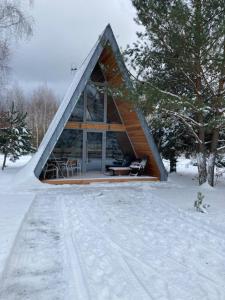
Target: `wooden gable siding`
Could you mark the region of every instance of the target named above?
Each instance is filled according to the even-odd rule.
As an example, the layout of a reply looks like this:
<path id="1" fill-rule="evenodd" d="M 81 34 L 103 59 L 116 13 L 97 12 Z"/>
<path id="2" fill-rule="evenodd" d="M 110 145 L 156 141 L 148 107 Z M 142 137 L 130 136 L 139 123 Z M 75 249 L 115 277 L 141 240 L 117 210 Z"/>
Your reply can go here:
<path id="1" fill-rule="evenodd" d="M 160 172 L 156 163 L 142 127 L 138 118 L 138 116 L 133 107 L 133 105 L 130 101 L 126 101 L 122 99 L 115 99 L 116 104 L 122 119 L 124 125 L 137 157 L 147 156 L 148 162 L 146 170 L 147 174 L 160 178 Z M 104 66 L 104 70 L 106 78 L 109 84 L 113 87 L 119 87 L 123 83 L 123 79 L 119 69 L 112 51 L 110 47 L 106 47 L 103 51 L 99 59 L 100 63 Z"/>
<path id="2" fill-rule="evenodd" d="M 68 121 L 65 127 L 67 129 L 88 129 L 93 130 L 110 131 L 121 131 L 123 132 L 127 130 L 123 124 L 111 124 L 93 123 L 88 123 L 78 122 Z"/>

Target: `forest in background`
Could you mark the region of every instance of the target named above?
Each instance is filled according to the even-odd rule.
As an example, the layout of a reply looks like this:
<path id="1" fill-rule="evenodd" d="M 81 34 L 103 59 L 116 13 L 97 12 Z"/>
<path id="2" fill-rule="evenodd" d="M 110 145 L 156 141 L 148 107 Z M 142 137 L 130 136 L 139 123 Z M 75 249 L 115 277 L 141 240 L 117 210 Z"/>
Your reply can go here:
<path id="1" fill-rule="evenodd" d="M 11 109 L 12 103 L 14 103 L 16 111 L 23 113 L 27 113 L 26 119 L 28 128 L 31 130 L 32 138 L 32 145 L 36 150 L 41 142 L 44 135 L 47 130 L 50 123 L 56 112 L 59 105 L 59 99 L 51 89 L 46 85 L 42 85 L 34 89 L 32 93 L 25 93 L 21 87 L 15 86 L 7 90 L 1 95 L 0 108 L 0 116 Z"/>
<path id="2" fill-rule="evenodd" d="M 43 84 L 35 88 L 31 93 L 27 93 L 20 87 L 13 84 L 11 76 L 13 72 L 11 68 L 10 63 L 13 53 L 12 43 L 19 40 L 32 38 L 33 33 L 34 21 L 33 17 L 29 13 L 29 9 L 25 9 L 26 5 L 24 4 L 32 4 L 33 1 L 21 0 L 4 0 L 0 2 L 0 119 L 1 129 L 8 130 L 4 126 L 4 116 L 13 109 L 22 115 L 26 116 L 27 128 L 31 131 L 32 143 L 33 148 L 37 149 L 58 107 L 58 98 L 48 86 Z M 3 150 L 5 140 L 0 139 L 0 149 Z M 2 132 L 0 137 L 4 136 Z"/>

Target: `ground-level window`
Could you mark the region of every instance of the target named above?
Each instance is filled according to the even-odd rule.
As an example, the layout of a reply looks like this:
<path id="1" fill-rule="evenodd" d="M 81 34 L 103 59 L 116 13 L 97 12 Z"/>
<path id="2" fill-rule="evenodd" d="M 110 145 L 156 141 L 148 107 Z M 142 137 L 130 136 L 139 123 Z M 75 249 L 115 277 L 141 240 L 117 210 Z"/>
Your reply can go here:
<path id="1" fill-rule="evenodd" d="M 135 157 L 131 144 L 126 133 L 124 132 L 114 132 L 110 131 L 106 133 L 106 160 L 107 164 L 112 163 L 115 161 L 121 161 L 125 159 L 130 160 L 131 160 Z"/>
<path id="2" fill-rule="evenodd" d="M 52 156 L 59 158 L 80 159 L 82 159 L 83 138 L 83 134 L 82 130 L 66 129 L 64 129 L 55 147 Z"/>

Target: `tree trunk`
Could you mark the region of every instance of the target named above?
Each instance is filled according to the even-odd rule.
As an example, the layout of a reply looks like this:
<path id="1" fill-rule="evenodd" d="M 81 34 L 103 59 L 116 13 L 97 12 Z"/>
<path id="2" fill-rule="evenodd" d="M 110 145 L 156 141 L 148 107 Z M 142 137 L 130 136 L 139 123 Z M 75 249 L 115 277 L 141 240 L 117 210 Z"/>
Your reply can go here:
<path id="1" fill-rule="evenodd" d="M 203 126 L 199 128 L 199 130 L 198 135 L 201 142 L 198 143 L 197 150 L 197 157 L 198 171 L 199 181 L 199 185 L 201 185 L 207 181 L 207 169 L 206 158 L 205 139 L 205 130 Z M 203 125 L 203 120 L 204 122 L 201 112 L 198 117 L 198 119 Z"/>
<path id="2" fill-rule="evenodd" d="M 38 124 L 36 124 L 36 149 L 38 149 L 39 143 L 39 135 Z"/>
<path id="3" fill-rule="evenodd" d="M 216 123 L 212 133 L 212 136 L 210 148 L 210 153 L 208 167 L 208 181 L 209 185 L 214 186 L 214 179 L 215 163 L 219 138 L 220 134 L 220 130 L 217 123 L 219 123 L 221 118 L 223 118 L 223 113 L 222 113 L 224 106 L 223 98 L 225 79 L 225 59 L 224 57 L 221 67 L 221 72 L 219 81 L 219 85 L 217 95 L 214 100 L 215 117 Z M 225 58 L 225 39 L 224 37 L 223 48 L 223 55 Z"/>
<path id="4" fill-rule="evenodd" d="M 217 150 L 219 135 L 219 129 L 217 128 L 215 129 L 214 130 L 212 136 L 210 151 L 210 153 L 208 163 L 208 182 L 210 186 L 214 186 L 214 178 L 215 162 L 216 158 Z"/>
<path id="5" fill-rule="evenodd" d="M 170 173 L 175 172 L 176 172 L 176 167 L 177 161 L 175 156 L 173 152 L 172 152 L 169 158 L 170 162 Z"/>
<path id="6" fill-rule="evenodd" d="M 4 153 L 4 158 L 2 168 L 2 172 L 6 166 L 7 153 Z"/>
<path id="7" fill-rule="evenodd" d="M 177 163 L 176 159 L 172 158 L 174 159 L 170 159 L 170 173 L 176 172 L 176 163 Z"/>
<path id="8" fill-rule="evenodd" d="M 208 182 L 210 186 L 214 186 L 214 175 L 215 165 L 216 153 L 214 152 L 215 153 L 210 153 L 208 161 Z"/>
<path id="9" fill-rule="evenodd" d="M 199 178 L 199 185 L 201 185 L 207 181 L 207 172 L 206 161 L 206 157 L 204 153 L 200 152 L 198 152 L 197 155 L 198 172 Z"/>
<path id="10" fill-rule="evenodd" d="M 196 78 L 195 82 L 196 98 L 197 96 L 196 107 L 198 110 L 197 115 L 196 113 L 197 120 L 200 125 L 198 131 L 198 135 L 199 139 L 197 149 L 197 160 L 198 166 L 199 182 L 199 186 L 207 181 L 207 171 L 206 160 L 205 141 L 205 137 L 204 116 L 202 110 L 204 106 L 204 100 L 202 96 L 202 82 L 201 61 L 202 39 L 202 28 L 203 20 L 202 13 L 203 15 L 202 8 L 202 0 L 193 0 L 194 7 L 195 23 L 194 27 L 195 29 L 194 43 L 195 41 L 195 69 L 196 67 L 195 74 Z"/>

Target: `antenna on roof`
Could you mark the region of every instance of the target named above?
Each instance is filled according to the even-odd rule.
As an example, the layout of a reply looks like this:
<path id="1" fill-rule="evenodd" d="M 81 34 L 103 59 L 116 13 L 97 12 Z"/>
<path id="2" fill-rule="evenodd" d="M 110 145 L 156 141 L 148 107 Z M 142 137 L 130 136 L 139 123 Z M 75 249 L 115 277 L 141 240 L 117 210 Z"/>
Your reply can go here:
<path id="1" fill-rule="evenodd" d="M 73 65 L 72 64 L 70 70 L 72 74 L 73 72 L 77 71 L 77 67 L 76 67 Z"/>

